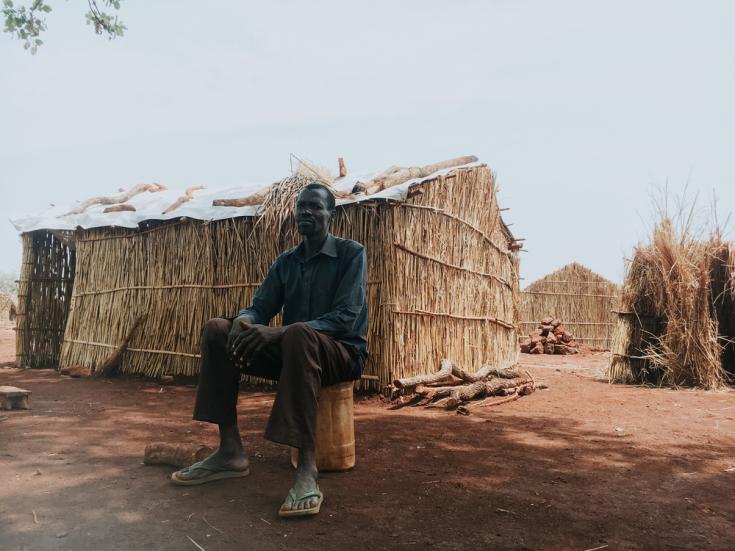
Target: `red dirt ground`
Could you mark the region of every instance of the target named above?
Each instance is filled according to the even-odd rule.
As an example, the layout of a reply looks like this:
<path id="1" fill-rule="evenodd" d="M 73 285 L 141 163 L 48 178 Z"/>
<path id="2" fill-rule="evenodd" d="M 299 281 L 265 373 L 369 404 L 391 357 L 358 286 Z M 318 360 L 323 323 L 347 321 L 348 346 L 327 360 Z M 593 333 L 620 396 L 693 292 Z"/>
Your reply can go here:
<path id="1" fill-rule="evenodd" d="M 476 410 L 469 418 L 437 410 L 407 409 L 389 412 L 377 398 L 356 400 L 357 467 L 349 473 L 325 474 L 320 483 L 327 499 L 319 517 L 295 522 L 278 519 L 276 512 L 291 482 L 287 449 L 264 441 L 261 436 L 272 395 L 264 392 L 243 392 L 239 401 L 241 425 L 253 459 L 252 477 L 189 488 L 174 487 L 168 480 L 170 468 L 142 466 L 143 448 L 148 441 L 187 441 L 215 444 L 214 431 L 190 419 L 195 389 L 191 385 L 165 386 L 141 379 L 103 380 L 65 378 L 50 370 L 0 369 L 0 382 L 32 390 L 31 410 L 0 412 L 0 550 L 197 550 L 245 549 L 467 549 L 571 550 L 610 549 L 735 549 L 735 392 L 677 391 L 608 385 L 600 376 L 606 359 L 604 353 L 571 357 L 523 356 L 524 364 L 550 387 L 511 403 Z M 7 326 L 1 336 L 0 364 L 13 354 Z"/>

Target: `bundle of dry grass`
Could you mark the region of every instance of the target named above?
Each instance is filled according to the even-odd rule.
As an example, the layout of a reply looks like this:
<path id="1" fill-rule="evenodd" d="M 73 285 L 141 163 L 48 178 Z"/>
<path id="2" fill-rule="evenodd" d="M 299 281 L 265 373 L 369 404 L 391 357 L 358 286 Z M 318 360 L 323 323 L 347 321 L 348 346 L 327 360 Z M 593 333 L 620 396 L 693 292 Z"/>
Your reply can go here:
<path id="1" fill-rule="evenodd" d="M 547 316 L 563 319 L 568 331 L 574 334 L 577 341 L 592 347 L 606 349 L 610 347 L 611 334 L 615 319 L 612 311 L 619 297 L 621 287 L 580 264 L 573 262 L 529 285 L 521 293 L 521 316 L 520 333 L 524 335 L 532 334 L 541 319 Z"/>
<path id="2" fill-rule="evenodd" d="M 710 389 L 722 386 L 725 381 L 725 372 L 722 367 L 717 317 L 713 307 L 711 273 L 717 248 L 712 241 L 707 242 L 696 239 L 689 223 L 682 224 L 678 229 L 669 218 L 664 218 L 653 230 L 651 244 L 637 248 L 627 270 L 613 340 L 612 354 L 609 367 L 610 382 L 639 383 L 673 386 L 694 386 Z"/>
<path id="3" fill-rule="evenodd" d="M 383 388 L 394 379 L 425 372 L 448 356 L 465 365 L 504 365 L 517 359 L 518 257 L 508 249 L 512 238 L 500 215 L 493 176 L 485 165 L 458 169 L 411 187 L 405 202 L 373 200 L 339 206 L 332 229 L 334 234 L 364 243 L 368 260 L 369 360 L 364 373 L 371 388 Z M 196 375 L 199 365 L 199 340 L 201 325 L 210 317 L 235 315 L 238 309 L 248 304 L 277 254 L 296 244 L 298 238 L 290 212 L 295 195 L 307 180 L 298 175 L 285 181 L 282 189 L 268 192 L 260 216 L 205 222 L 191 220 L 151 225 L 140 230 L 101 228 L 78 232 L 76 272 L 72 302 L 60 364 L 99 367 L 124 340 L 138 316 L 146 315 L 121 356 L 120 371 L 156 377 L 164 375 Z"/>
<path id="4" fill-rule="evenodd" d="M 722 350 L 721 357 L 722 366 L 731 380 L 735 377 L 735 245 L 729 242 L 725 242 L 718 235 L 711 240 L 711 266 L 710 270 L 711 290 L 711 297 L 714 315 L 717 321 L 718 331 Z"/>
<path id="5" fill-rule="evenodd" d="M 9 293 L 5 292 L 0 292 L 0 320 L 5 321 L 14 321 L 17 311 L 17 307 L 15 297 Z"/>

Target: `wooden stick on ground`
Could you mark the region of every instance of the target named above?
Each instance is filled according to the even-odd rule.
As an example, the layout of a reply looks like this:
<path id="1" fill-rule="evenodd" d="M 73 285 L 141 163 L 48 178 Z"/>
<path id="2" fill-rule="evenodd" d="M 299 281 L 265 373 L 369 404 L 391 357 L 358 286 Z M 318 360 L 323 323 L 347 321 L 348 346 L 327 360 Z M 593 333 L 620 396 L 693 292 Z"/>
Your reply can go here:
<path id="1" fill-rule="evenodd" d="M 463 368 L 453 363 L 452 371 L 452 375 L 464 381 L 472 383 L 485 380 L 491 377 L 497 377 L 509 379 L 520 377 L 520 373 L 512 368 L 502 369 L 498 369 L 489 364 L 484 365 L 475 373 L 466 372 Z"/>
<path id="2" fill-rule="evenodd" d="M 458 387 L 451 392 L 446 404 L 446 409 L 454 409 L 463 403 L 478 398 L 495 395 L 499 392 L 511 388 L 515 388 L 524 385 L 530 384 L 530 379 L 522 378 L 496 380 L 490 381 L 481 381 L 460 387 Z"/>
<path id="3" fill-rule="evenodd" d="M 108 377 L 114 376 L 117 372 L 122 354 L 127 348 L 130 340 L 142 320 L 142 316 L 136 319 L 128 333 L 121 344 L 115 350 L 105 361 L 99 369 L 95 371 L 95 376 Z"/>
<path id="4" fill-rule="evenodd" d="M 441 369 L 435 373 L 426 375 L 419 375 L 401 379 L 397 379 L 393 381 L 393 386 L 398 389 L 403 390 L 408 390 L 412 387 L 423 384 L 437 382 L 451 378 L 452 371 L 454 363 L 447 359 L 441 359 Z"/>

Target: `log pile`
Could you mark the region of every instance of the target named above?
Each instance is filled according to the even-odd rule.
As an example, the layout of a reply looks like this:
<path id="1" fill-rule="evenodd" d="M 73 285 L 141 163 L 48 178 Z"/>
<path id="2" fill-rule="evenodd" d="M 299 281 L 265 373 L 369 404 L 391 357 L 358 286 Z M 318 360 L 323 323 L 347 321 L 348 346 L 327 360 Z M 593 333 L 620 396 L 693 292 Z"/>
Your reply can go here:
<path id="1" fill-rule="evenodd" d="M 539 388 L 545 388 L 545 385 L 537 385 L 534 379 L 528 371 L 521 373 L 514 367 L 498 369 L 490 365 L 484 365 L 475 373 L 468 372 L 450 360 L 442 359 L 440 370 L 432 374 L 422 375 L 395 380 L 386 390 L 391 402 L 389 409 L 398 409 L 408 406 L 423 406 L 429 408 L 442 408 L 448 410 L 455 410 L 458 414 L 469 415 L 471 407 L 483 405 L 491 406 L 515 400 L 522 396 L 530 394 Z M 498 400 L 492 399 L 499 396 L 506 398 Z"/>
<path id="2" fill-rule="evenodd" d="M 574 339 L 573 335 L 566 330 L 563 325 L 561 320 L 557 318 L 547 317 L 542 319 L 537 329 L 521 342 L 521 352 L 533 354 L 559 354 L 564 355 L 577 354 L 579 351 L 579 345 Z"/>

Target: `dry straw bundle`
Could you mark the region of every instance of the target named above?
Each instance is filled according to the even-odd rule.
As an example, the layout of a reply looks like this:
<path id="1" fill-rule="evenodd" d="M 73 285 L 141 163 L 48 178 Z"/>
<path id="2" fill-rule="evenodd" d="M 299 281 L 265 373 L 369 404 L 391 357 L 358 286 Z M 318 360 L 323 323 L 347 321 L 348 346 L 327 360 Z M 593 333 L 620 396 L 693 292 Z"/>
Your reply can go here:
<path id="1" fill-rule="evenodd" d="M 697 239 L 688 216 L 679 227 L 665 216 L 654 229 L 650 245 L 638 246 L 628 267 L 615 329 L 609 371 L 610 382 L 700 387 L 708 389 L 718 388 L 726 382 L 727 374 L 723 364 L 727 347 L 722 346 L 729 338 L 721 332 L 729 329 L 719 319 L 733 321 L 732 268 L 732 248 L 716 239 L 705 241 Z"/>
<path id="2" fill-rule="evenodd" d="M 549 316 L 562 319 L 567 330 L 573 334 L 576 341 L 593 347 L 606 349 L 610 347 L 612 330 L 615 320 L 612 311 L 620 296 L 620 287 L 580 264 L 573 262 L 535 282 L 526 287 L 521 293 L 521 315 L 520 334 L 525 335 L 533 333 L 542 318 Z"/>

